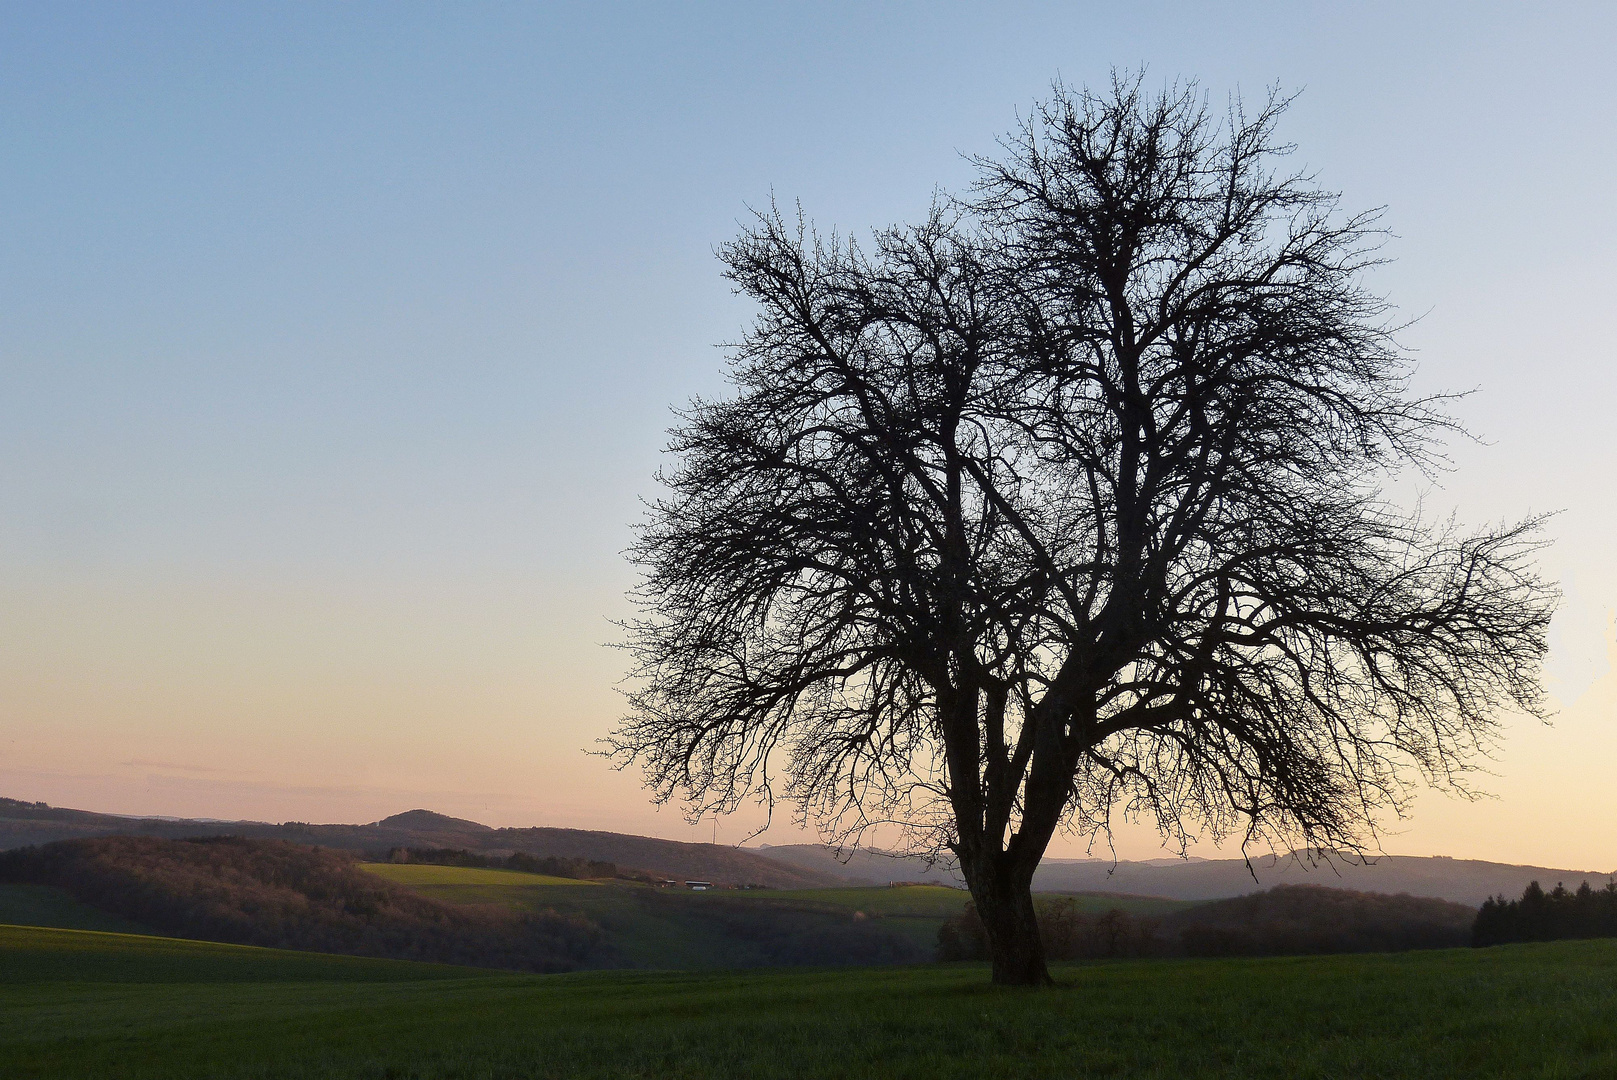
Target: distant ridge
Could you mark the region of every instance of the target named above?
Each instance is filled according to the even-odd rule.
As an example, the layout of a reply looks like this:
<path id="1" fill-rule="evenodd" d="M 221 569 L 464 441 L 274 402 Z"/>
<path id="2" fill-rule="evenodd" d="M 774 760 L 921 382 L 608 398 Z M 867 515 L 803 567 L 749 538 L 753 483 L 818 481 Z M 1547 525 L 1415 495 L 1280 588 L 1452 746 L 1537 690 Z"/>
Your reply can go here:
<path id="1" fill-rule="evenodd" d="M 1241 896 L 1279 885 L 1312 884 L 1357 891 L 1426 897 L 1477 906 L 1494 895 L 1517 896 L 1534 879 L 1548 888 L 1561 881 L 1574 890 L 1582 880 L 1598 887 L 1613 877 L 1613 873 L 1437 857 L 1381 856 L 1366 862 L 1341 857 L 1315 863 L 1285 855 L 1253 857 L 1250 869 L 1243 859 L 1158 859 L 1135 861 L 1045 859 L 1034 876 L 1034 889 L 1045 892 L 1111 892 L 1197 901 Z M 953 885 L 962 884 L 958 871 L 943 863 L 929 865 L 922 858 L 859 850 L 844 860 L 821 845 L 783 845 L 759 849 L 771 859 L 809 870 L 818 869 L 867 884 L 884 884 L 892 880 L 921 880 Z"/>
<path id="2" fill-rule="evenodd" d="M 945 864 L 928 865 L 923 859 L 860 849 L 845 861 L 822 845 L 786 845 L 750 848 L 676 841 L 602 831 L 555 828 L 497 828 L 423 809 L 409 810 L 367 825 L 245 822 L 125 817 L 0 798 L 0 850 L 78 837 L 136 835 L 170 838 L 228 835 L 279 839 L 342 849 L 379 852 L 395 847 L 445 847 L 497 854 L 519 851 L 535 855 L 600 860 L 670 878 L 778 888 L 808 888 L 855 884 L 884 885 L 898 881 L 961 885 L 958 872 Z M 1046 892 L 1104 892 L 1187 900 L 1211 900 L 1245 895 L 1278 885 L 1313 884 L 1361 891 L 1435 898 L 1475 906 L 1494 895 L 1519 896 L 1529 882 L 1603 885 L 1613 873 L 1435 857 L 1382 856 L 1367 864 L 1342 859 L 1314 865 L 1286 856 L 1263 856 L 1247 864 L 1239 859 L 1125 861 L 1045 859 L 1034 878 L 1034 888 Z"/>
<path id="3" fill-rule="evenodd" d="M 497 828 L 423 809 L 411 810 L 365 825 L 140 818 L 110 815 L 0 798 L 0 850 L 84 837 L 131 835 L 172 839 L 224 835 L 281 840 L 348 850 L 383 852 L 396 847 L 440 847 L 503 854 L 519 851 L 534 855 L 599 860 L 673 879 L 698 879 L 721 884 L 758 885 L 775 888 L 805 888 L 849 884 L 843 875 L 779 862 L 753 850 L 712 844 L 690 843 L 608 832 L 551 828 Z"/>

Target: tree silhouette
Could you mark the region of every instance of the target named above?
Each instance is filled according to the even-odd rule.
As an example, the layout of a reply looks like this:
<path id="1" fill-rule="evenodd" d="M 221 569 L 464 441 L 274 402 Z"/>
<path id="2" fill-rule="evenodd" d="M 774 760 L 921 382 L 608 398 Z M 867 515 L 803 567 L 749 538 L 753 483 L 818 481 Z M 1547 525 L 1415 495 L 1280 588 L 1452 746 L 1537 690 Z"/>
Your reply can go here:
<path id="1" fill-rule="evenodd" d="M 1603 888 L 1595 890 L 1585 881 L 1574 891 L 1568 891 L 1562 882 L 1547 894 L 1536 880 L 1530 883 L 1519 900 L 1507 900 L 1502 896 L 1491 898 L 1481 906 L 1473 927 L 1473 945 L 1487 946 L 1511 942 L 1559 940 L 1573 938 L 1617 937 L 1617 880 L 1609 880 Z"/>
<path id="2" fill-rule="evenodd" d="M 1116 814 L 1146 815 L 1182 842 L 1190 830 L 1335 849 L 1362 846 L 1416 776 L 1451 785 L 1489 740 L 1500 706 L 1539 710 L 1537 674 L 1554 593 L 1532 571 L 1536 521 L 1468 534 L 1400 510 L 1382 492 L 1394 475 L 1440 465 L 1436 441 L 1455 430 L 1440 400 L 1414 397 L 1386 304 L 1362 284 L 1380 238 L 1376 213 L 1347 214 L 1307 176 L 1281 171 L 1275 125 L 1288 102 L 1273 94 L 1258 114 L 1212 114 L 1194 85 L 1147 96 L 1136 79 L 1115 80 L 1106 94 L 1056 90 L 979 170 L 968 196 L 939 200 L 922 224 L 879 232 L 867 249 L 770 211 L 721 252 L 729 277 L 760 311 L 731 358 L 732 395 L 690 405 L 672 436 L 673 463 L 632 552 L 645 574 L 630 635 L 638 682 L 610 746 L 620 762 L 639 761 L 659 798 L 683 798 L 697 814 L 784 796 L 840 843 L 879 823 L 898 823 L 910 844 L 954 852 L 990 939 L 996 983 L 1048 981 L 1030 892 L 1033 873 L 1056 829 L 1105 830 Z"/>

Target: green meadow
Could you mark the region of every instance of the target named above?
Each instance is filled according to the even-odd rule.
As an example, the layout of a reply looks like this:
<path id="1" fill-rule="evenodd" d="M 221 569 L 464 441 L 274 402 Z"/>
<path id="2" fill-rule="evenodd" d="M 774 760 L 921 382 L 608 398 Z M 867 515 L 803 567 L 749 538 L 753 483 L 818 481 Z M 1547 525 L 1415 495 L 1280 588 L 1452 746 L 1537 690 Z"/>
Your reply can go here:
<path id="1" fill-rule="evenodd" d="M 0 883 L 0 924 L 11 924 L 140 934 L 150 932 L 148 928 L 78 901 L 63 889 L 45 885 Z"/>
<path id="2" fill-rule="evenodd" d="M 233 1078 L 756 1077 L 1017 1077 L 1560 1078 L 1617 1076 L 1617 941 L 1575 942 L 1436 952 L 1281 959 L 1130 961 L 1058 966 L 1056 989 L 995 990 L 981 966 L 693 973 L 604 972 L 534 977 L 86 931 L 0 926 L 0 1074 L 6 1077 Z"/>
<path id="3" fill-rule="evenodd" d="M 596 882 L 502 869 L 446 866 L 428 864 L 360 863 L 361 868 L 394 883 L 424 890 L 450 890 L 463 887 L 526 888 L 541 886 L 560 886 L 564 887 L 599 886 Z"/>
<path id="4" fill-rule="evenodd" d="M 857 911 L 873 917 L 917 918 L 941 921 L 959 913 L 970 898 L 964 890 L 939 885 L 855 886 L 838 888 L 733 890 L 720 889 L 698 892 L 678 888 L 658 889 L 639 883 L 579 880 L 509 870 L 460 867 L 418 863 L 360 863 L 362 869 L 435 898 L 460 903 L 501 903 L 521 908 L 556 904 L 609 904 L 608 894 L 614 890 L 678 898 L 691 904 L 733 901 L 850 913 Z M 1039 900 L 1070 899 L 1083 911 L 1102 911 L 1119 908 L 1138 915 L 1159 915 L 1194 905 L 1192 901 L 1098 893 L 1039 894 Z M 578 892 L 580 887 L 606 890 L 601 892 Z"/>
<path id="5" fill-rule="evenodd" d="M 431 865 L 367 863 L 361 867 L 438 901 L 461 904 L 496 904 L 517 910 L 557 912 L 582 916 L 604 929 L 623 965 L 645 968 L 701 969 L 770 966 L 771 958 L 763 939 L 777 937 L 782 926 L 809 936 L 863 918 L 903 938 L 916 958 L 931 956 L 941 922 L 962 910 L 968 896 L 962 891 L 936 886 L 800 890 L 714 890 L 701 892 L 626 882 L 592 882 L 511 871 Z M 750 922 L 770 928 L 749 935 L 742 924 Z"/>

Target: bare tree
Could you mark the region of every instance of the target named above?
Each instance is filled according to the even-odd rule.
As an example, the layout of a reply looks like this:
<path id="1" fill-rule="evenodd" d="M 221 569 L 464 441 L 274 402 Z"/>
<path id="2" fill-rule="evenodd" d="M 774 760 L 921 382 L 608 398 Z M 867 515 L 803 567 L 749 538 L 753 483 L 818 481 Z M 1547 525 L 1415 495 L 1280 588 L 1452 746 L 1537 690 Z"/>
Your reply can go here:
<path id="1" fill-rule="evenodd" d="M 633 551 L 645 574 L 631 640 L 639 682 L 612 745 L 621 762 L 639 761 L 660 798 L 683 798 L 698 813 L 783 797 L 843 842 L 876 822 L 901 823 L 912 842 L 954 851 L 990 938 L 996 983 L 1048 982 L 1030 893 L 1033 873 L 1058 827 L 1094 835 L 1119 813 L 1148 816 L 1182 844 L 1191 830 L 1315 848 L 1361 850 L 1418 778 L 1450 787 L 1490 744 L 1500 707 L 1539 711 L 1538 671 L 1555 592 L 1535 575 L 1536 520 L 1468 534 L 1399 509 L 1383 492 L 1398 472 L 1439 466 L 1437 441 L 1455 430 L 1440 400 L 1414 397 L 1387 307 L 1362 281 L 1380 240 L 1376 214 L 1347 214 L 1307 176 L 1281 171 L 1275 127 L 1287 101 L 1272 94 L 1259 113 L 1212 114 L 1194 85 L 1148 96 L 1137 80 L 1115 80 L 1107 94 L 1056 92 L 1003 145 L 966 198 L 940 200 L 924 224 L 880 232 L 867 250 L 770 213 L 721 251 L 730 278 L 761 310 L 732 359 L 733 396 L 691 404 L 671 438 L 674 463 Z"/>

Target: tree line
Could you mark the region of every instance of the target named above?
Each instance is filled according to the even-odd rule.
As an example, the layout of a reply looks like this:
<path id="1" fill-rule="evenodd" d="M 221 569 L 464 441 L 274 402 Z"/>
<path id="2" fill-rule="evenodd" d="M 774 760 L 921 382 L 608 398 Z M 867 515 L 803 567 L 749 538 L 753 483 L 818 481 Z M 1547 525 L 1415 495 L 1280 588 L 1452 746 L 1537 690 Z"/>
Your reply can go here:
<path id="1" fill-rule="evenodd" d="M 1576 891 L 1569 891 L 1560 883 L 1547 893 L 1536 880 L 1530 883 L 1519 900 L 1507 900 L 1502 895 L 1488 900 L 1480 907 L 1473 931 L 1473 944 L 1479 947 L 1515 942 L 1612 937 L 1617 937 L 1617 879 L 1596 890 L 1584 881 Z"/>

